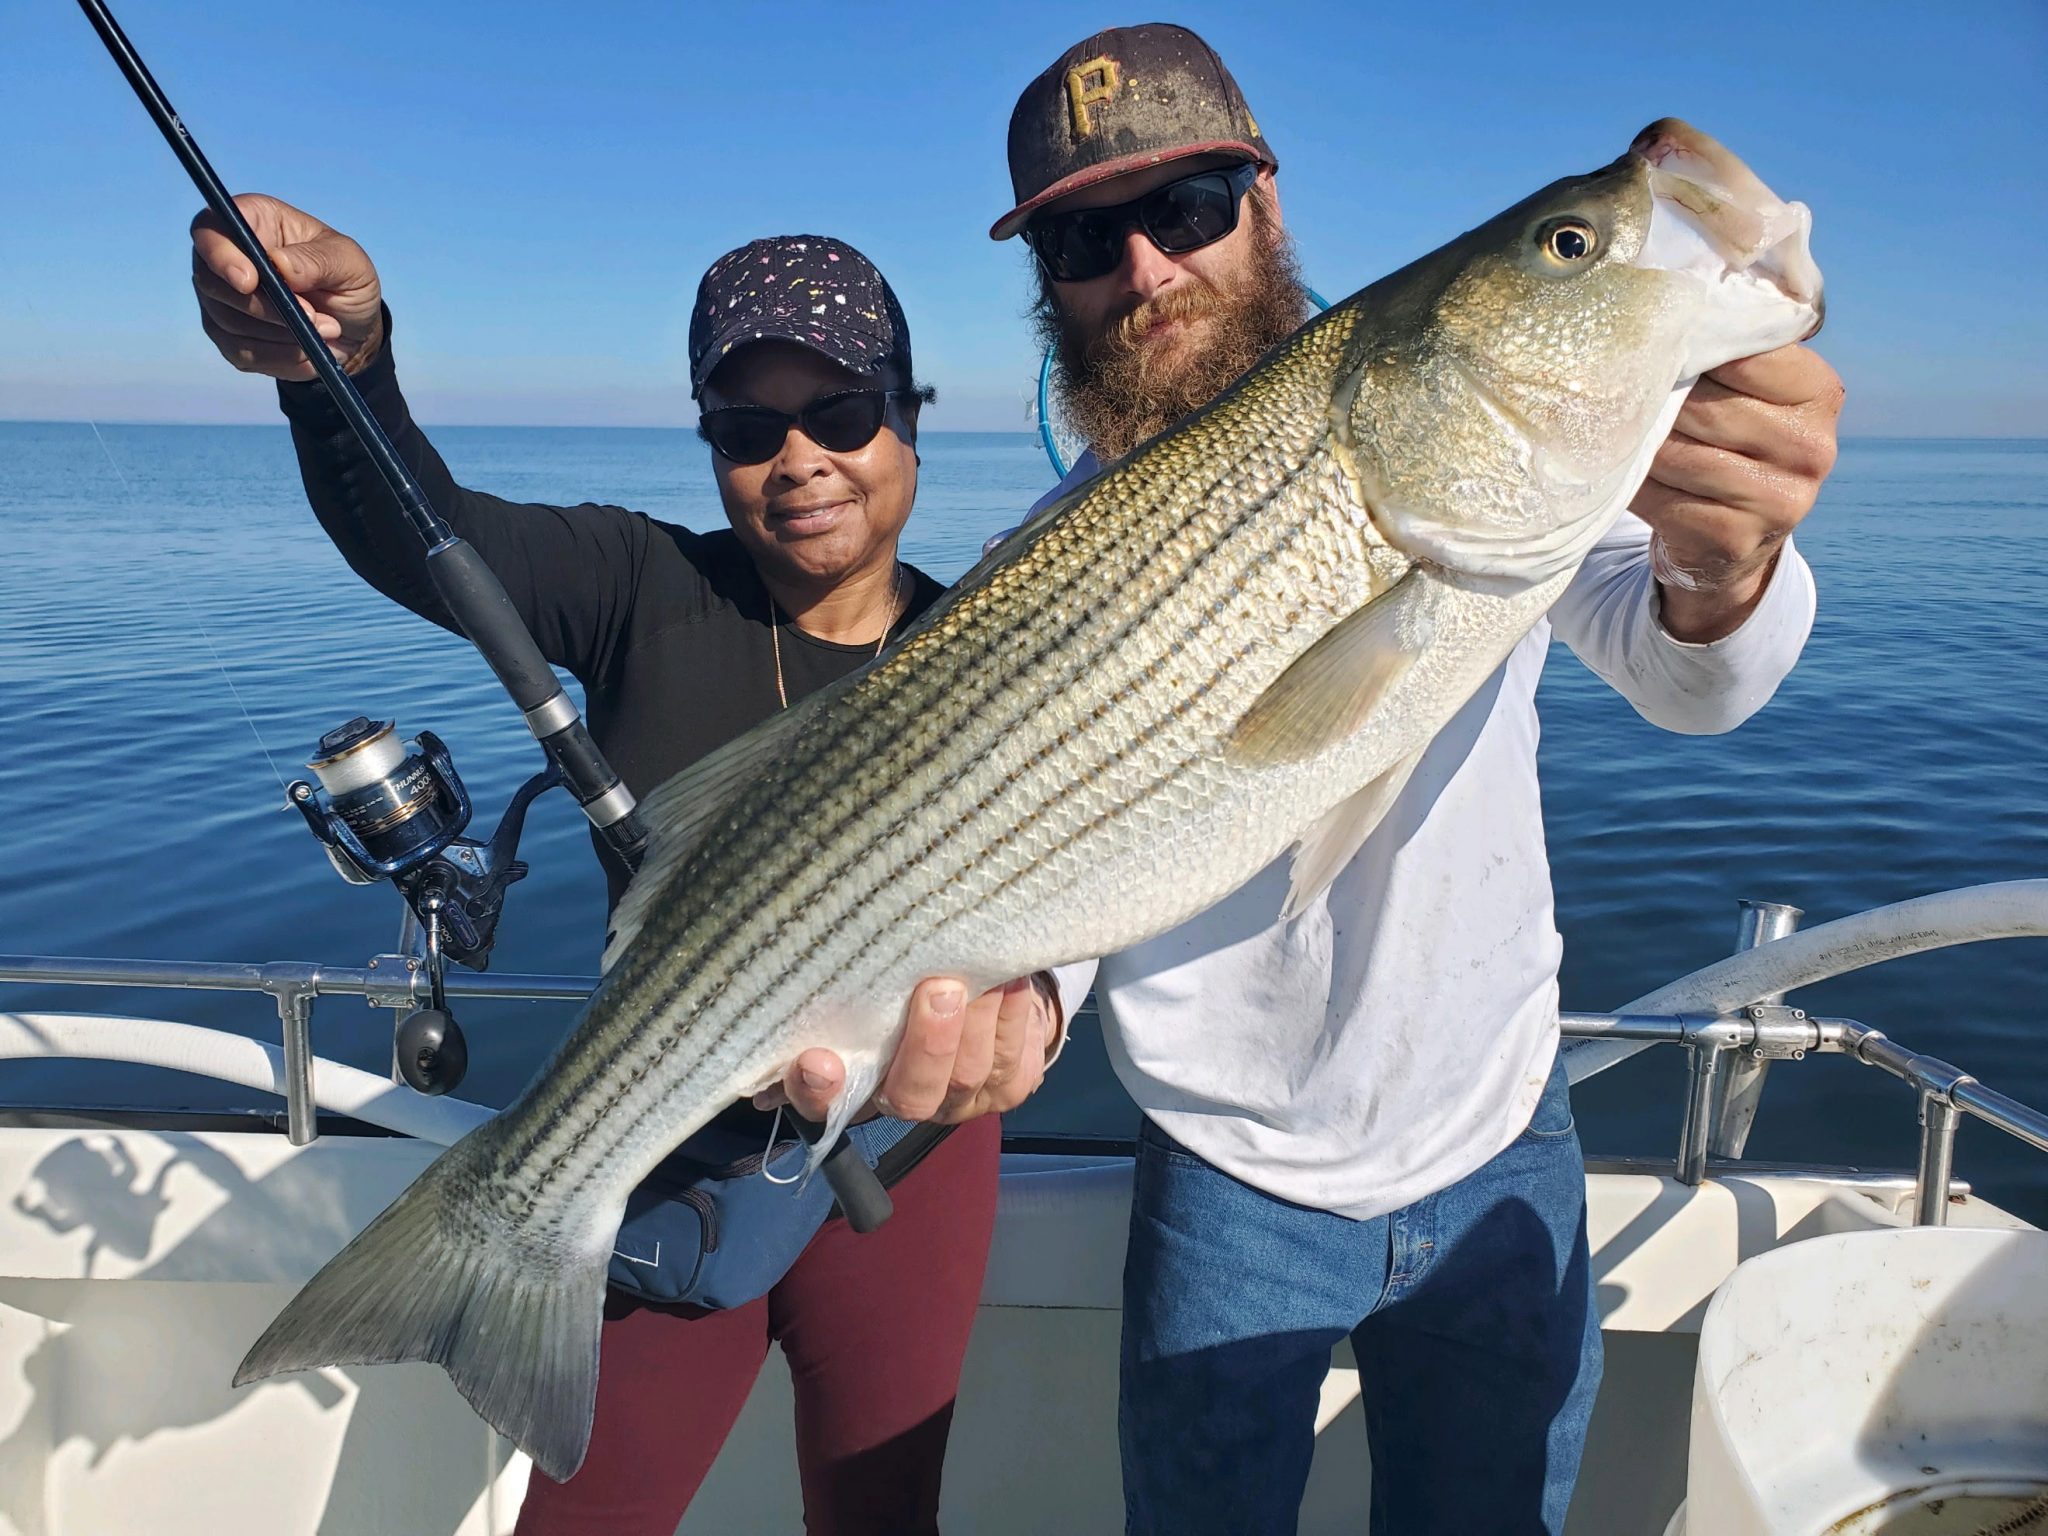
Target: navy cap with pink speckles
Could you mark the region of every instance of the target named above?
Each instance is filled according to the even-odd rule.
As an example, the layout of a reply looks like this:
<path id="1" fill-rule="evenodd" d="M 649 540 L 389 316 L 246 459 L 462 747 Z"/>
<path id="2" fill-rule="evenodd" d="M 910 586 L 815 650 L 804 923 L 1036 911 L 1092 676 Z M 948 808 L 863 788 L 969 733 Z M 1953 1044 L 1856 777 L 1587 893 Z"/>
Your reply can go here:
<path id="1" fill-rule="evenodd" d="M 728 354 L 753 341 L 779 339 L 804 345 L 857 374 L 876 374 L 894 364 L 902 387 L 912 381 L 908 325 L 895 295 L 876 267 L 851 246 L 827 236 L 791 235 L 756 240 L 715 260 L 700 282 L 689 331 L 692 397 L 700 396 L 708 378 Z"/>

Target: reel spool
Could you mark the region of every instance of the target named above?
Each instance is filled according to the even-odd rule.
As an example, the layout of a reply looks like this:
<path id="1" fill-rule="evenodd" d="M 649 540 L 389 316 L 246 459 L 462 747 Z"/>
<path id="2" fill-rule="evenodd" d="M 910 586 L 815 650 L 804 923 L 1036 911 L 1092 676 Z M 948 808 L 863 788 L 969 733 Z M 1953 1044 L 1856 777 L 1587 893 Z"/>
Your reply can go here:
<path id="1" fill-rule="evenodd" d="M 507 887 L 529 871 L 515 856 L 526 810 L 537 795 L 563 781 L 554 765 L 520 787 L 488 843 L 461 836 L 472 815 L 472 802 L 442 741 L 424 729 L 410 745 L 400 740 L 394 723 L 358 716 L 320 738 L 307 764 L 318 782 L 294 781 L 287 791 L 339 874 L 353 885 L 392 881 L 421 925 L 432 1006 L 409 1013 L 398 1025 L 394 1054 L 400 1074 L 415 1090 L 443 1094 L 459 1084 L 469 1061 L 466 1042 L 445 1002 L 443 964 L 450 958 L 480 971 L 486 969 Z"/>
<path id="2" fill-rule="evenodd" d="M 443 744 L 429 732 L 421 732 L 411 753 L 397 737 L 395 723 L 358 716 L 321 737 L 308 764 L 320 785 L 296 780 L 288 791 L 343 878 L 354 884 L 374 884 L 380 878 L 400 876 L 424 863 L 460 834 L 470 818 L 472 805 Z"/>

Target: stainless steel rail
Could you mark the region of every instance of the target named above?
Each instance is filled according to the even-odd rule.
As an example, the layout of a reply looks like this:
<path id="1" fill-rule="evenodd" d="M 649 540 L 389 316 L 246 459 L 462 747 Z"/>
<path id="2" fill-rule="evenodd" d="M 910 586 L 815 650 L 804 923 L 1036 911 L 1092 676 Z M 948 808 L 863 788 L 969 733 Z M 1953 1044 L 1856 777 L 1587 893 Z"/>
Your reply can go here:
<path id="1" fill-rule="evenodd" d="M 100 985 L 197 990 L 274 991 L 287 973 L 313 973 L 319 994 L 364 996 L 374 1007 L 402 1007 L 426 1003 L 431 992 L 421 962 L 404 955 L 375 956 L 366 967 L 322 966 L 288 962 L 255 964 L 0 955 L 0 982 Z M 520 1000 L 583 1001 L 598 983 L 596 976 L 449 972 L 444 986 L 447 995 Z"/>
<path id="2" fill-rule="evenodd" d="M 1740 1158 L 1757 1114 L 1770 1058 L 1737 1054 L 1720 1077 L 1712 1109 L 1708 1151 L 1711 1156 Z M 1738 953 L 1794 933 L 1804 913 L 1800 908 L 1786 904 L 1739 900 L 1736 949 Z M 1776 1005 L 1785 1001 L 1782 993 L 1756 999 L 1760 1003 Z"/>
<path id="3" fill-rule="evenodd" d="M 366 967 L 334 967 L 302 962 L 232 963 L 0 955 L 0 982 L 259 992 L 271 996 L 279 1016 L 285 1062 L 288 1137 L 295 1146 L 309 1143 L 316 1136 L 311 1034 L 313 1003 L 319 995 L 357 995 L 374 1007 L 409 1009 L 428 1005 L 432 988 L 420 959 L 388 953 L 374 957 Z M 445 976 L 444 993 L 453 996 L 521 1000 L 582 1002 L 596 985 L 596 977 L 539 974 L 517 975 L 461 972 Z"/>
<path id="4" fill-rule="evenodd" d="M 1728 1015 L 1560 1013 L 1561 1030 L 1567 1037 L 1619 1039 L 1678 1045 L 1689 1053 L 1688 1091 L 1674 1171 L 1679 1182 L 1697 1186 L 1707 1175 L 1717 1108 L 1726 1108 L 1720 1085 L 1739 1061 L 1754 1065 L 1816 1053 L 1843 1054 L 1907 1082 L 1918 1095 L 1922 1134 L 1915 1190 L 1915 1220 L 1921 1224 L 1944 1225 L 1951 1191 L 1955 1129 L 1965 1113 L 2048 1153 L 2048 1114 L 1993 1091 L 1947 1061 L 1905 1048 L 1874 1028 L 1850 1019 L 1810 1017 L 1801 1009 L 1767 1001 Z M 322 995 L 360 995 L 373 1006 L 402 1009 L 426 1005 L 430 985 L 419 960 L 387 953 L 360 967 L 332 967 L 299 962 L 253 964 L 0 955 L 0 982 L 262 992 L 272 998 L 280 1020 L 286 1066 L 288 1136 L 301 1146 L 315 1138 L 311 1025 L 314 1001 Z M 589 976 L 457 972 L 444 978 L 450 996 L 513 1000 L 582 1002 L 598 981 Z"/>
<path id="5" fill-rule="evenodd" d="M 1802 1058 L 1809 1052 L 1844 1054 L 1899 1078 L 1917 1091 L 1922 1129 L 1915 1203 L 1918 1224 L 1945 1225 L 1955 1131 L 1961 1114 L 1968 1114 L 2048 1153 L 2048 1114 L 1988 1088 L 1950 1062 L 1902 1047 L 1881 1032 L 1854 1020 L 1812 1017 L 1782 1004 L 1757 1004 L 1731 1016 L 1560 1014 L 1564 1034 L 1580 1038 L 1617 1038 L 1683 1045 L 1692 1054 L 1688 1096 L 1675 1172 L 1680 1182 L 1696 1185 L 1703 1178 L 1708 1159 L 1710 1107 L 1724 1056 L 1737 1052 L 1755 1061 Z"/>

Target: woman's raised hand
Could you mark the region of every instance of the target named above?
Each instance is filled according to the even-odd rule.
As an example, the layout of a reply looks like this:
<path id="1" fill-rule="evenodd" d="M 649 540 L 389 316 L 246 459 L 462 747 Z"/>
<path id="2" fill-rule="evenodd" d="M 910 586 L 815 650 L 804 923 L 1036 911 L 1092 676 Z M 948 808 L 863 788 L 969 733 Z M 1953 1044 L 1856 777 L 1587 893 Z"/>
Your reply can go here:
<path id="1" fill-rule="evenodd" d="M 287 203 L 258 193 L 237 196 L 236 204 L 336 359 L 352 373 L 373 358 L 382 344 L 381 289 L 375 267 L 358 243 Z M 230 364 L 241 370 L 287 380 L 310 380 L 315 373 L 289 328 L 278 319 L 259 288 L 256 271 L 211 210 L 205 210 L 191 222 L 193 282 L 206 333 Z"/>

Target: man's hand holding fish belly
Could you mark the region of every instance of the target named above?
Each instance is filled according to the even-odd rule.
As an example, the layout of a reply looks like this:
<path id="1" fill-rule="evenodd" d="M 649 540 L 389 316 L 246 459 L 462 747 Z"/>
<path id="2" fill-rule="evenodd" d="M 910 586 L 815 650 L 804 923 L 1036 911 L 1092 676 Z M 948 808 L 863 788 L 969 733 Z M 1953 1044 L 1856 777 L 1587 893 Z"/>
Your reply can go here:
<path id="1" fill-rule="evenodd" d="M 1297 332 L 1309 303 L 1280 219 L 1275 152 L 1221 60 L 1193 33 L 1158 24 L 1104 31 L 1069 48 L 1017 100 L 1007 146 L 1017 205 L 990 232 L 1030 243 L 1058 414 L 1092 449 L 1040 508 L 1090 496 L 1089 476 L 1130 483 L 1168 447 L 1254 392 L 1303 339 L 1362 305 L 1330 424 L 1373 527 L 1413 560 L 1391 592 L 1426 574 L 1537 590 L 1541 612 L 1470 681 L 1432 738 L 1303 835 L 1293 854 L 1181 927 L 1102 960 L 1097 985 L 1111 1062 L 1144 1113 L 1125 1275 L 1119 1421 L 1128 1530 L 1138 1536 L 1293 1530 L 1314 1443 L 1319 1392 L 1335 1342 L 1353 1339 L 1371 1444 L 1373 1536 L 1562 1530 L 1600 1371 L 1600 1337 L 1586 1244 L 1583 1169 L 1557 1044 L 1558 956 L 1537 784 L 1535 691 L 1553 633 L 1653 723 L 1693 734 L 1730 730 L 1763 704 L 1799 655 L 1814 612 L 1813 578 L 1790 538 L 1832 465 L 1840 381 L 1801 341 L 1819 325 L 1820 279 L 1805 249 L 1806 209 L 1782 202 L 1734 156 L 1681 123 L 1658 122 L 1636 140 L 1657 195 L 1637 263 L 1708 283 L 1721 345 L 1701 351 L 1629 463 L 1584 454 L 1581 430 L 1612 411 L 1635 361 L 1625 348 L 1580 348 L 1594 308 L 1549 313 L 1542 285 L 1612 246 L 1615 224 L 1532 198 L 1519 278 L 1444 277 L 1438 252 Z M 1396 711 L 1399 688 L 1375 675 L 1399 640 L 1353 645 L 1383 591 L 1314 646 L 1374 703 L 1324 698 L 1322 708 Z M 1546 534 L 1522 510 L 1547 496 L 1609 495 L 1607 510 Z M 1395 399 L 1415 384 L 1393 355 L 1432 380 L 1423 411 Z"/>
<path id="2" fill-rule="evenodd" d="M 875 1111 L 908 1120 L 960 1124 L 984 1114 L 1009 1112 L 1035 1092 L 1063 1042 L 1061 997 L 1042 977 L 1019 978 L 969 999 L 962 984 L 937 978 L 920 984 L 908 1010 L 905 1033 L 872 1100 Z M 845 1064 L 835 1052 L 816 1046 L 801 1053 L 786 1071 L 783 1084 L 756 1097 L 761 1106 L 787 1101 L 810 1120 L 824 1121 L 845 1088 Z"/>

